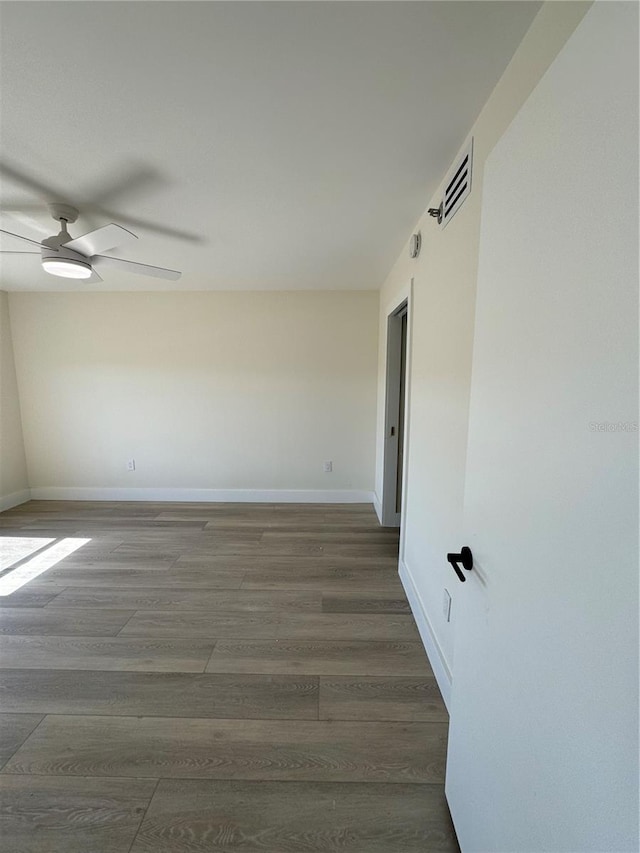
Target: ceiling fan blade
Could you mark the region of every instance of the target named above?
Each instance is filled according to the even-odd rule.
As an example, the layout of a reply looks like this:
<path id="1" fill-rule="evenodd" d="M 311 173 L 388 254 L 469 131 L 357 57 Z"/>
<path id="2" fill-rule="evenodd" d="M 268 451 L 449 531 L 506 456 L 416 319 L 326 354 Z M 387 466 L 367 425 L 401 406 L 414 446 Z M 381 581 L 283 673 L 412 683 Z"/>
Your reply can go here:
<path id="1" fill-rule="evenodd" d="M 121 226 L 112 223 L 87 233 L 80 237 L 71 240 L 63 244 L 64 248 L 79 252 L 88 257 L 99 254 L 100 252 L 108 250 L 120 245 L 125 242 L 138 239 L 136 235 Z"/>
<path id="2" fill-rule="evenodd" d="M 27 174 L 17 167 L 5 161 L 0 161 L 0 175 L 1 175 L 35 192 L 48 201 L 60 201 L 64 199 L 66 194 L 60 192 L 56 189 Z"/>
<path id="3" fill-rule="evenodd" d="M 83 282 L 90 284 L 97 283 L 102 283 L 103 281 L 102 277 L 92 268 L 92 273 L 90 277 Z"/>
<path id="4" fill-rule="evenodd" d="M 87 197 L 71 197 L 67 191 L 63 193 L 26 174 L 23 170 L 6 161 L 0 161 L 0 175 L 14 181 L 35 193 L 45 202 L 63 202 L 77 208 L 84 218 L 92 216 L 120 221 L 129 226 L 196 244 L 204 242 L 202 236 L 158 223 L 135 217 L 126 216 L 108 209 L 104 205 L 110 203 L 113 197 L 129 191 L 139 192 L 155 185 L 160 186 L 167 183 L 160 173 L 147 166 L 134 167 L 126 178 L 118 181 L 111 187 L 97 187 L 93 195 L 89 193 Z M 11 211 L 38 212 L 42 211 L 42 205 L 33 205 L 33 202 L 7 201 L 0 209 Z M 108 246 L 101 246 L 95 249 L 94 254 L 114 247 L 115 243 Z"/>
<path id="5" fill-rule="evenodd" d="M 90 204 L 89 209 L 93 212 L 111 218 L 118 219 L 129 226 L 156 233 L 165 236 L 178 239 L 197 244 L 202 244 L 204 241 L 200 235 L 152 222 L 147 220 L 129 216 L 120 212 L 114 212 L 103 209 L 97 206 L 93 207 Z"/>
<path id="6" fill-rule="evenodd" d="M 117 167 L 117 171 L 111 170 L 111 175 L 108 180 L 104 180 L 90 188 L 83 195 L 87 203 L 94 206 L 103 207 L 124 196 L 129 197 L 143 194 L 166 185 L 168 182 L 159 171 L 148 164 L 133 161 Z"/>
<path id="7" fill-rule="evenodd" d="M 9 231 L 5 229 L 0 229 L 0 233 L 8 235 L 37 246 L 41 248 L 41 244 L 37 241 L 32 239 Z"/>
<path id="8" fill-rule="evenodd" d="M 0 204 L 0 213 L 30 213 L 43 214 L 47 209 L 45 202 L 39 203 L 23 202 L 18 199 L 8 199 Z"/>
<path id="9" fill-rule="evenodd" d="M 10 210 L 4 205 L 0 205 L 0 216 L 8 217 L 10 226 L 14 228 L 14 223 L 25 226 L 34 239 L 38 236 L 42 239 L 50 237 L 54 228 L 51 223 L 45 226 L 42 221 L 36 218 L 33 214 L 42 214 L 43 207 L 41 204 L 39 210 L 28 211 L 22 210 Z"/>
<path id="10" fill-rule="evenodd" d="M 158 267 L 106 256 L 97 255 L 91 259 L 92 266 L 97 267 L 110 266 L 114 267 L 137 274 L 146 275 L 158 278 L 177 281 L 181 276 L 181 272 Z"/>

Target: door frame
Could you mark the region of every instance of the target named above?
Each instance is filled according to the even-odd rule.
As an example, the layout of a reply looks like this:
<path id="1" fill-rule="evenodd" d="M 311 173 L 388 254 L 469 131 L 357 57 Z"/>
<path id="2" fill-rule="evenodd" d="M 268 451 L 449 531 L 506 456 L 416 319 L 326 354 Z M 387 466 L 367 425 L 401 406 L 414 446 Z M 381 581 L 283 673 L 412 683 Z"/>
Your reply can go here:
<path id="1" fill-rule="evenodd" d="M 401 536 L 400 545 L 400 557 L 402 558 L 404 547 L 404 509 L 406 505 L 408 469 L 411 359 L 412 322 L 413 313 L 412 304 L 413 278 L 409 283 L 397 293 L 394 298 L 386 307 L 384 313 L 386 320 L 385 391 L 384 407 L 382 485 L 380 524 L 386 527 L 399 527 Z M 397 512 L 396 505 L 398 470 L 398 419 L 400 388 L 401 335 L 401 316 L 405 310 L 407 314 L 404 399 L 403 462 L 401 476 L 401 511 Z M 392 426 L 396 433 L 391 436 Z"/>

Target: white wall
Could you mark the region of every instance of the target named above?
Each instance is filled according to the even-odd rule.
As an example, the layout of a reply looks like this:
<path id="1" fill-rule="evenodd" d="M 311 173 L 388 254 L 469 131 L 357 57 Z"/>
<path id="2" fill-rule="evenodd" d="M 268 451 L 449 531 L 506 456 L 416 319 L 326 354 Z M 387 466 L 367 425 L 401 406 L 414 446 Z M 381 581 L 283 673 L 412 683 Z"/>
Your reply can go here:
<path id="1" fill-rule="evenodd" d="M 28 498 L 28 488 L 27 473 L 18 390 L 16 380 L 11 326 L 9 312 L 8 296 L 4 291 L 0 291 L 0 511 L 22 502 Z"/>
<path id="2" fill-rule="evenodd" d="M 447 770 L 447 796 L 464 853 L 498 851 L 638 852 L 638 137 L 638 5 L 600 1 L 592 7 L 490 155 L 485 167 L 464 514 L 466 537 L 476 563 L 459 600 Z M 596 216 L 592 199 L 602 200 Z"/>
<path id="3" fill-rule="evenodd" d="M 545 3 L 470 132 L 474 139 L 474 169 L 472 193 L 444 231 L 425 213 L 415 227 L 423 232 L 423 247 L 419 258 L 412 262 L 405 247 L 385 282 L 380 297 L 376 493 L 382 495 L 382 471 L 386 325 L 385 307 L 394 302 L 394 295 L 404 291 L 413 277 L 411 374 L 409 378 L 410 405 L 403 549 L 404 577 L 419 625 L 446 700 L 454 662 L 457 580 L 446 560 L 446 552 L 462 547 L 462 514 L 466 458 L 483 168 L 486 157 L 588 9 L 590 3 Z M 442 611 L 443 588 L 452 593 L 451 623 L 446 623 Z M 427 206 L 438 206 L 443 193 L 440 187 Z"/>
<path id="4" fill-rule="evenodd" d="M 284 491 L 274 496 L 271 490 L 298 490 L 297 499 L 367 499 L 372 491 L 374 464 L 378 292 L 189 293 L 10 294 L 17 371 L 23 409 L 24 435 L 30 481 L 35 497 L 252 498 L 287 497 Z M 128 472 L 124 464 L 130 457 L 136 460 L 136 472 Z M 334 473 L 323 473 L 322 462 L 331 459 Z M 261 490 L 231 495 L 223 490 Z M 154 491 L 120 492 L 130 488 Z"/>

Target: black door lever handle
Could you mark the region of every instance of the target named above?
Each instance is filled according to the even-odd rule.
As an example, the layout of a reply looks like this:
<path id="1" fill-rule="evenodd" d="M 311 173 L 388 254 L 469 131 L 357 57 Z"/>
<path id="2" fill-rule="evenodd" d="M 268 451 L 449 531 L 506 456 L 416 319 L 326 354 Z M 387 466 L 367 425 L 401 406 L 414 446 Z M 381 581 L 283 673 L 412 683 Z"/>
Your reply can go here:
<path id="1" fill-rule="evenodd" d="M 465 582 L 466 578 L 461 569 L 459 564 L 461 564 L 464 569 L 468 571 L 472 570 L 473 566 L 473 558 L 472 553 L 469 547 L 464 546 L 459 553 L 447 553 L 447 559 L 453 568 L 461 582 Z"/>

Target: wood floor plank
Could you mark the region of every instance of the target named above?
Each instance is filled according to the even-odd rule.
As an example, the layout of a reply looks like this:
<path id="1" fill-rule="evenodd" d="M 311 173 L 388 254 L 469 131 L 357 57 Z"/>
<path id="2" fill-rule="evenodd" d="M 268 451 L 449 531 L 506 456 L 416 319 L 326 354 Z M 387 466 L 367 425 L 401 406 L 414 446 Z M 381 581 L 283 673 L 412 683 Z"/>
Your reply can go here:
<path id="1" fill-rule="evenodd" d="M 38 636 L 7 636 L 0 637 L 0 667 L 7 669 L 47 668 L 52 669 L 79 669 L 136 671 L 187 672 L 202 672 L 213 649 L 213 642 L 199 639 L 158 639 L 113 637 L 109 638 Z"/>
<path id="2" fill-rule="evenodd" d="M 215 566 L 226 569 L 235 568 L 246 570 L 253 568 L 288 568 L 295 570 L 302 566 L 321 566 L 331 568 L 386 568 L 397 572 L 397 557 L 385 556 L 379 553 L 375 555 L 328 555 L 313 547 L 312 553 L 289 554 L 285 553 L 271 553 L 255 544 L 245 553 L 216 554 L 211 548 L 218 540 L 217 534 L 209 539 L 193 539 L 182 548 L 182 553 L 176 562 L 194 565 Z"/>
<path id="3" fill-rule="evenodd" d="M 75 525 L 76 529 L 80 528 L 89 535 L 94 532 L 102 532 L 107 530 L 113 535 L 118 535 L 119 532 L 146 531 L 150 529 L 169 530 L 186 530 L 184 529 L 202 530 L 204 526 L 202 522 L 190 520 L 176 522 L 157 520 L 153 518 L 125 517 L 106 517 L 96 520 L 69 521 L 65 520 L 57 521 L 51 518 L 47 518 L 41 521 L 26 524 L 23 529 L 36 530 L 42 528 L 68 531 Z"/>
<path id="4" fill-rule="evenodd" d="M 169 569 L 175 562 L 179 551 L 172 555 L 168 555 L 164 552 L 158 552 L 154 555 L 150 555 L 141 553 L 127 556 L 117 551 L 103 552 L 99 554 L 84 554 L 79 551 L 57 564 L 62 568 L 69 569 L 79 569 L 92 571 L 97 568 L 122 569 L 154 570 Z"/>
<path id="5" fill-rule="evenodd" d="M 59 541 L 64 538 L 70 537 L 74 535 L 75 529 L 64 530 L 62 531 L 58 528 L 50 528 L 41 524 L 35 525 L 25 525 L 18 527 L 11 525 L 2 527 L 2 537 L 41 537 L 55 541 Z"/>
<path id="6" fill-rule="evenodd" d="M 323 781 L 441 783 L 444 779 L 447 725 L 440 723 L 355 722 L 235 720 L 98 716 L 47 716 L 7 763 L 2 772 L 20 774 L 229 779 L 288 781 Z"/>
<path id="7" fill-rule="evenodd" d="M 398 563 L 397 556 L 328 556 L 321 554 L 295 555 L 252 553 L 241 555 L 213 555 L 207 548 L 203 549 L 191 548 L 179 557 L 174 567 L 178 569 L 182 567 L 211 569 L 251 573 L 257 571 L 274 570 L 287 572 L 293 575 L 303 572 L 321 570 L 327 572 L 340 572 L 357 571 L 361 573 L 364 581 L 365 572 L 369 570 L 398 576 Z"/>
<path id="8" fill-rule="evenodd" d="M 166 561 L 171 563 L 178 559 L 183 549 L 182 545 L 173 536 L 165 542 L 152 541 L 147 544 L 140 541 L 138 536 L 133 542 L 124 542 L 110 553 L 113 558 L 120 561 L 140 561 L 144 562 L 159 561 Z"/>
<path id="9" fill-rule="evenodd" d="M 318 677 L 297 675 L 226 674 L 74 671 L 25 669 L 0 671 L 0 707 L 7 711 L 23 713 L 217 718 L 260 719 L 318 719 Z"/>
<path id="10" fill-rule="evenodd" d="M 404 593 L 393 596 L 383 592 L 377 592 L 367 589 L 366 591 L 349 593 L 322 594 L 322 611 L 328 613 L 390 613 L 407 614 L 411 612 L 409 604 Z"/>
<path id="11" fill-rule="evenodd" d="M 21 529 L 26 532 L 22 535 L 26 535 L 30 531 L 30 535 L 45 536 L 50 535 L 55 531 L 55 538 L 60 538 L 73 535 L 79 524 L 78 520 L 60 520 L 49 517 L 28 522 L 21 523 Z"/>
<path id="12" fill-rule="evenodd" d="M 158 514 L 157 518 L 161 521 L 180 521 L 189 520 L 202 522 L 205 525 L 216 520 L 216 513 L 214 507 L 209 511 L 208 509 L 197 512 L 191 512 L 183 511 L 179 512 L 169 511 L 165 511 Z M 229 521 L 229 523 L 236 530 L 238 525 Z M 254 522 L 257 524 L 262 524 L 262 522 Z"/>
<path id="13" fill-rule="evenodd" d="M 172 637 L 207 637 L 217 639 L 319 639 L 330 636 L 335 640 L 419 641 L 419 636 L 412 615 L 352 614 L 347 620 L 341 614 L 315 613 L 291 613 L 284 614 L 269 612 L 233 613 L 200 611 L 179 612 L 146 610 L 136 612 L 121 630 L 120 636 Z"/>
<path id="14" fill-rule="evenodd" d="M 364 589 L 384 590 L 394 596 L 403 594 L 403 589 L 397 573 L 385 569 L 367 568 L 326 568 L 322 566 L 315 568 L 303 566 L 297 571 L 279 568 L 256 569 L 245 573 L 242 589 L 318 589 L 324 592 L 356 591 L 360 592 Z"/>
<path id="15" fill-rule="evenodd" d="M 0 839 L 5 853 L 127 853 L 139 827 L 156 785 L 156 780 L 75 778 L 0 775 Z"/>
<path id="16" fill-rule="evenodd" d="M 64 636 L 68 635 L 114 637 L 134 614 L 135 610 L 99 610 L 75 608 L 72 614 L 68 609 L 50 608 L 11 608 L 5 607 L 0 610 L 0 634 L 11 635 L 53 635 Z"/>
<path id="17" fill-rule="evenodd" d="M 26 586 L 15 591 L 7 595 L 0 596 L 0 607 L 43 607 L 50 602 L 54 600 L 56 596 L 64 590 L 65 586 L 58 586 L 51 584 L 43 586 L 37 586 L 33 581 Z"/>
<path id="18" fill-rule="evenodd" d="M 87 542 L 87 536 L 77 532 L 73 531 L 68 538 L 77 539 L 84 539 L 85 543 L 76 550 L 62 560 L 56 565 L 65 565 L 72 564 L 76 562 L 87 562 L 104 560 L 108 559 L 121 540 L 110 541 L 96 538 L 94 538 Z M 57 537 L 55 542 L 62 542 L 66 537 Z"/>
<path id="19" fill-rule="evenodd" d="M 43 719 L 43 714 L 4 713 L 10 709 L 0 705 L 3 711 L 0 715 L 0 768 L 6 763 Z M 0 842 L 2 838 L 2 829 L 0 823 Z"/>
<path id="20" fill-rule="evenodd" d="M 195 569 L 182 568 L 178 569 L 143 569 L 124 566 L 120 568 L 115 567 L 69 568 L 51 569 L 46 574 L 46 581 L 56 585 L 89 587 L 93 586 L 122 588 L 127 587 L 162 587 L 171 588 L 188 586 L 195 589 L 240 589 L 244 577 L 243 573 L 234 571 L 214 571 L 201 568 Z"/>
<path id="21" fill-rule="evenodd" d="M 359 543 L 369 544 L 374 543 L 387 543 L 392 542 L 397 545 L 399 536 L 396 530 L 389 528 L 356 527 L 352 525 L 347 526 L 341 525 L 331 528 L 324 522 L 314 527 L 298 525 L 284 528 L 280 526 L 272 528 L 266 528 L 262 536 L 262 541 L 267 543 L 310 541 L 323 545 L 328 543 L 349 544 L 355 545 Z"/>
<path id="22" fill-rule="evenodd" d="M 315 534 L 325 530 L 336 533 L 353 529 L 357 532 L 371 531 L 374 535 L 380 530 L 377 520 L 372 524 L 368 519 L 357 516 L 351 516 L 318 514 L 314 515 L 284 518 L 257 516 L 253 517 L 247 516 L 243 518 L 223 517 L 211 520 L 204 527 L 203 533 L 208 534 L 231 529 L 246 531 L 252 530 L 273 531 L 292 531 Z"/>
<path id="23" fill-rule="evenodd" d="M 448 722 L 448 714 L 434 677 L 410 678 L 393 676 L 389 677 L 320 677 L 320 719 L 349 720 L 430 721 Z"/>
<path id="24" fill-rule="evenodd" d="M 161 780 L 130 853 L 297 853 L 453 853 L 458 850 L 443 791 L 436 785 L 282 782 L 235 782 L 180 780 Z"/>
<path id="25" fill-rule="evenodd" d="M 328 558 L 337 557 L 361 559 L 371 557 L 375 559 L 386 558 L 392 561 L 397 559 L 398 545 L 396 538 L 381 537 L 367 534 L 352 535 L 348 526 L 342 533 L 336 532 L 330 533 L 321 528 L 314 534 L 298 535 L 294 533 L 283 532 L 278 535 L 270 531 L 265 532 L 259 544 L 264 551 L 280 548 L 285 555 L 290 547 L 287 543 L 318 547 L 323 555 Z"/>
<path id="26" fill-rule="evenodd" d="M 10 511 L 6 511 L 0 515 L 0 528 L 13 529 L 19 530 L 21 525 L 37 519 L 35 515 L 27 515 L 25 514 L 18 517 Z"/>
<path id="27" fill-rule="evenodd" d="M 264 526 L 268 527 L 291 526 L 314 524 L 370 525 L 372 530 L 380 529 L 375 514 L 364 513 L 359 513 L 347 510 L 338 506 L 334 512 L 327 512 L 326 508 L 316 507 L 306 510 L 299 504 L 293 509 L 276 508 L 272 509 L 261 509 L 259 505 L 255 504 L 243 512 L 229 511 L 219 511 L 206 522 L 204 513 L 197 518 L 205 522 L 205 530 L 214 530 L 221 526 L 250 527 Z"/>
<path id="28" fill-rule="evenodd" d="M 220 590 L 181 588 L 100 588 L 66 587 L 52 600 L 52 607 L 111 608 L 119 609 L 188 611 L 204 609 L 209 612 L 234 612 L 271 611 L 279 613 L 296 612 L 321 612 L 322 595 L 318 591 Z"/>
<path id="29" fill-rule="evenodd" d="M 368 556 L 376 558 L 387 557 L 394 559 L 397 554 L 397 543 L 393 540 L 373 542 L 330 542 L 321 537 L 309 537 L 305 539 L 293 539 L 289 537 L 283 537 L 276 540 L 267 538 L 267 533 L 262 539 L 252 541 L 247 539 L 233 541 L 222 539 L 210 543 L 207 548 L 208 555 L 224 555 L 283 556 L 304 556 L 308 555 L 363 558 Z"/>
<path id="30" fill-rule="evenodd" d="M 392 643 L 364 641 L 299 640 L 218 640 L 207 666 L 206 672 L 301 673 L 323 675 L 396 675 L 422 676 L 431 675 L 431 670 L 422 646 L 419 642 L 398 642 Z"/>

